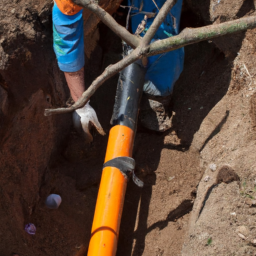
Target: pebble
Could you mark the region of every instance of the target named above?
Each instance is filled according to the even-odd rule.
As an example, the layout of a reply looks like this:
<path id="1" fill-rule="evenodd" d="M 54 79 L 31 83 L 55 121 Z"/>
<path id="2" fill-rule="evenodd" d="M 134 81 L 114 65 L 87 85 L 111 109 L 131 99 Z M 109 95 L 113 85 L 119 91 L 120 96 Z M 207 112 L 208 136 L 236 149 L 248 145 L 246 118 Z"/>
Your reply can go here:
<path id="1" fill-rule="evenodd" d="M 46 198 L 45 205 L 50 209 L 58 209 L 62 201 L 62 197 L 61 199 L 60 195 L 55 194 L 51 194 Z"/>
<path id="2" fill-rule="evenodd" d="M 175 177 L 176 176 L 171 176 L 173 177 L 169 177 L 168 180 L 169 181 L 173 180 Z"/>
<path id="3" fill-rule="evenodd" d="M 256 239 L 254 239 L 250 242 L 254 245 L 256 245 Z"/>
<path id="4" fill-rule="evenodd" d="M 216 171 L 217 167 L 217 165 L 213 163 L 212 162 L 209 166 L 210 170 L 211 168 L 211 171 L 215 172 L 213 171 Z"/>
<path id="5" fill-rule="evenodd" d="M 204 178 L 204 182 L 208 182 L 210 180 L 210 176 L 207 176 Z"/>
<path id="6" fill-rule="evenodd" d="M 250 206 L 255 206 L 256 204 L 256 200 L 250 198 L 246 198 L 245 201 L 246 204 Z"/>
<path id="7" fill-rule="evenodd" d="M 255 245 L 256 245 L 256 239 L 253 239 L 251 243 Z"/>
<path id="8" fill-rule="evenodd" d="M 243 234 L 239 233 L 238 232 L 238 236 L 244 240 L 246 240 L 246 238 Z"/>
<path id="9" fill-rule="evenodd" d="M 235 214 L 237 213 L 233 212 L 231 213 L 230 214 L 230 215 L 235 216 L 237 215 Z"/>
<path id="10" fill-rule="evenodd" d="M 249 231 L 248 227 L 244 226 L 239 226 L 236 230 L 236 232 L 240 238 L 245 239 L 249 236 Z"/>

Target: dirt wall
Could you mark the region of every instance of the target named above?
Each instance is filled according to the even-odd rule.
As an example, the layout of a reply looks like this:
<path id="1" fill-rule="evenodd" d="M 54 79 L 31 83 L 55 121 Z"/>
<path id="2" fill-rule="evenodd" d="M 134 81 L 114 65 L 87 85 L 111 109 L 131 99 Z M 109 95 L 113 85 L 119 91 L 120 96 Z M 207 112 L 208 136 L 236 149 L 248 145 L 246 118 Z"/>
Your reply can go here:
<path id="1" fill-rule="evenodd" d="M 200 126 L 199 130 L 195 133 L 191 147 L 200 152 L 200 165 L 205 171 L 197 190 L 197 197 L 192 211 L 187 235 L 183 246 L 182 255 L 255 255 L 255 229 L 254 225 L 255 219 L 255 208 L 251 202 L 255 199 L 255 143 L 255 133 L 254 126 L 255 114 L 254 110 L 255 94 L 255 45 L 255 28 L 245 32 L 213 40 L 214 44 L 225 54 L 230 66 L 230 80 L 226 82 L 227 92 L 210 111 Z M 203 18 L 206 24 L 217 23 L 221 21 L 234 19 L 249 15 L 255 15 L 255 8 L 254 1 L 211 1 L 205 3 L 198 1 L 187 1 Z M 222 72 L 216 72 L 216 76 L 221 76 Z M 203 74 L 208 76 L 207 71 Z"/>
<path id="2" fill-rule="evenodd" d="M 42 189 L 44 183 L 52 161 L 63 146 L 70 131 L 71 123 L 71 115 L 48 117 L 43 116 L 44 109 L 59 106 L 64 106 L 69 94 L 62 72 L 59 71 L 52 47 L 52 26 L 51 17 L 52 1 L 29 0 L 14 1 L 2 0 L 0 4 L 0 137 L 0 191 L 1 199 L 0 224 L 1 228 L 0 235 L 1 240 L 0 249 L 0 255 L 9 255 L 17 249 L 23 255 L 42 255 L 42 246 L 34 246 L 33 238 L 29 237 L 24 231 L 25 224 L 32 221 L 32 216 L 40 201 L 44 201 Z M 88 46 L 90 40 L 90 52 L 87 56 L 86 65 L 90 67 L 90 55 L 98 45 L 99 37 L 91 37 L 91 33 L 98 34 L 98 19 L 86 10 L 84 14 L 85 30 L 85 42 Z M 120 1 L 111 1 L 103 0 L 99 3 L 112 14 L 117 8 Z M 42 239 L 48 235 L 46 231 Z M 36 222 L 38 228 L 41 224 Z M 57 247 L 63 246 L 59 243 Z M 95 78 L 90 75 L 90 79 Z M 48 251 L 49 255 L 54 255 Z"/>

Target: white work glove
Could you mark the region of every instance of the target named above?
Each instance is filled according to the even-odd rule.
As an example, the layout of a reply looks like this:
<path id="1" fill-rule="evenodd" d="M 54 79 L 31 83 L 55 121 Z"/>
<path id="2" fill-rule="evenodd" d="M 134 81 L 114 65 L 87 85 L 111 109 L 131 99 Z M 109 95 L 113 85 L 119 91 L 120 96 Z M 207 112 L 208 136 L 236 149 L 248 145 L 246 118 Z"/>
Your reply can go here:
<path id="1" fill-rule="evenodd" d="M 89 143 L 93 141 L 93 138 L 90 132 L 91 127 L 94 126 L 98 132 L 102 135 L 106 135 L 101 125 L 98 120 L 95 110 L 90 106 L 89 101 L 88 101 L 86 105 L 83 107 L 78 109 L 73 112 L 73 120 L 74 126 L 79 133 L 82 133 L 85 138 L 86 142 Z"/>

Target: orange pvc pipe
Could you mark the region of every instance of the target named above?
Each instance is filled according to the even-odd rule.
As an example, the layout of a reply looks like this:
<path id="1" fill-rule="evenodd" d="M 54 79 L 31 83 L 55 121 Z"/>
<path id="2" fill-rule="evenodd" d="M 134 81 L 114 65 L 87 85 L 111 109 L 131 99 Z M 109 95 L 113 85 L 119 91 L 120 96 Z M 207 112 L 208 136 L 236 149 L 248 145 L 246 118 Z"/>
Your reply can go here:
<path id="1" fill-rule="evenodd" d="M 105 167 L 103 171 L 97 200 L 94 218 L 91 233 L 91 238 L 88 250 L 88 256 L 115 256 L 117 248 L 117 243 L 121 218 L 122 214 L 123 206 L 127 184 L 127 179 L 116 167 Z M 134 131 L 130 128 L 122 125 L 118 125 L 113 127 L 110 131 L 105 161 L 106 162 L 114 158 L 124 156 L 131 157 L 132 153 L 134 138 Z"/>

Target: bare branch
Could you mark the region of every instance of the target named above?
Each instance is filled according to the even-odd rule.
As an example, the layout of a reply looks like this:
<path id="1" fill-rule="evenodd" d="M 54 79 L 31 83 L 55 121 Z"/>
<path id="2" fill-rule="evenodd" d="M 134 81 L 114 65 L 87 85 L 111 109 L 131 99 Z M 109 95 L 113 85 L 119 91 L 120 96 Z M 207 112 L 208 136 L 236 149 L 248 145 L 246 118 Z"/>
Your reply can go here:
<path id="1" fill-rule="evenodd" d="M 162 40 L 157 41 L 151 44 L 147 53 L 146 56 L 150 56 L 174 50 L 191 44 L 200 42 L 201 41 L 208 40 L 219 37 L 254 28 L 256 27 L 256 16 L 250 16 L 219 24 L 215 24 L 199 28 L 187 28 L 182 31 L 179 35 L 175 36 Z"/>
<path id="2" fill-rule="evenodd" d="M 108 79 L 141 57 L 146 53 L 142 49 L 147 50 L 147 47 L 159 27 L 165 18 L 172 7 L 178 0 L 167 0 L 161 9 L 158 14 L 145 36 L 141 39 L 138 47 L 129 55 L 117 63 L 113 65 L 107 67 L 103 73 L 97 78 L 93 82 L 89 88 L 84 92 L 79 100 L 75 104 L 68 108 L 50 109 L 45 109 L 45 116 L 56 114 L 71 112 L 75 110 L 84 106 L 99 87 Z M 106 12 L 101 8 L 98 5 L 94 4 L 87 0 L 79 0 L 83 5 L 91 10 L 95 9 L 98 16 L 103 11 L 106 15 Z M 103 21 L 102 16 L 101 19 Z"/>
<path id="3" fill-rule="evenodd" d="M 86 8 L 90 10 L 98 16 L 102 22 L 106 25 L 124 41 L 129 45 L 134 48 L 135 48 L 139 45 L 140 39 L 132 34 L 122 26 L 117 23 L 112 16 L 103 9 L 97 4 L 92 1 L 88 0 L 73 0 L 73 2 Z"/>
<path id="4" fill-rule="evenodd" d="M 69 108 L 49 109 L 45 109 L 45 115 L 59 114 L 64 113 L 70 112 L 74 110 L 83 106 L 95 92 L 103 83 L 105 81 L 115 74 L 123 69 L 127 66 L 132 63 L 138 59 L 143 57 L 155 55 L 166 52 L 178 49 L 187 45 L 199 42 L 205 40 L 209 40 L 218 37 L 254 28 L 256 27 L 256 16 L 251 16 L 236 20 L 227 22 L 220 24 L 216 24 L 204 27 L 198 28 L 188 28 L 182 31 L 179 35 L 171 37 L 167 39 L 161 40 L 155 42 L 150 45 L 143 47 L 145 44 L 144 40 L 146 35 L 144 37 L 141 41 L 140 45 L 129 55 L 122 60 L 115 64 L 106 68 L 104 72 L 96 79 L 88 89 L 88 90 L 84 92 L 81 98 L 74 105 Z"/>
<path id="5" fill-rule="evenodd" d="M 137 47 L 133 52 L 124 58 L 120 61 L 113 65 L 108 66 L 100 76 L 96 78 L 86 91 L 82 94 L 81 98 L 74 104 L 72 106 L 68 108 L 46 109 L 44 115 L 47 116 L 55 114 L 59 114 L 68 113 L 73 111 L 84 106 L 88 101 L 90 98 L 103 83 L 108 79 L 135 61 L 140 58 L 140 57 L 143 53 L 141 48 Z"/>

